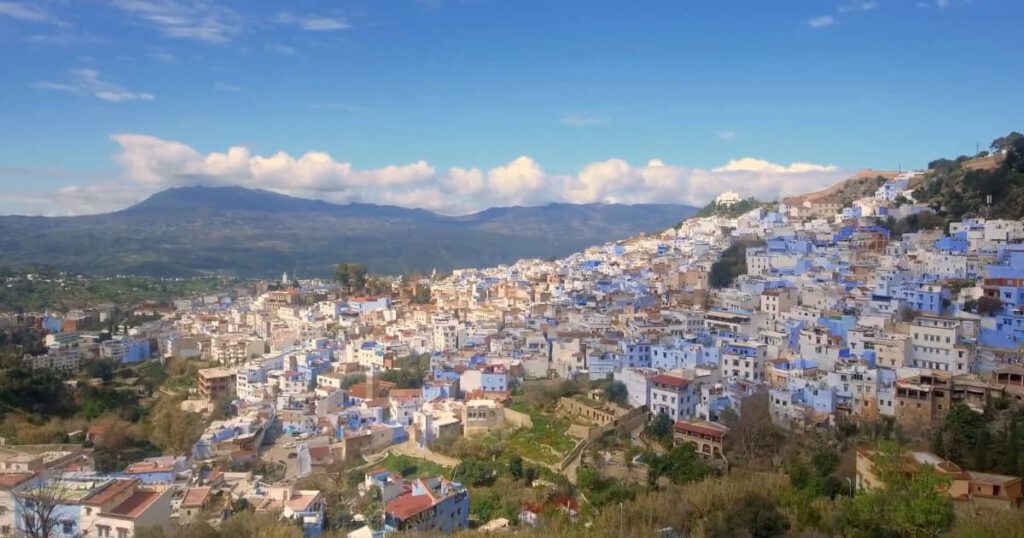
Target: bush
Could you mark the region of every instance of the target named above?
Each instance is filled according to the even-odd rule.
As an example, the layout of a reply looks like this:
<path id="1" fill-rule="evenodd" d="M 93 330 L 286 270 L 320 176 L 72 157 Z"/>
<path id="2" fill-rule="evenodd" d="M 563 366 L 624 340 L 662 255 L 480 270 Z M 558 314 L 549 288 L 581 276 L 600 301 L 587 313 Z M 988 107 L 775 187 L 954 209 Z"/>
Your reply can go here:
<path id="1" fill-rule="evenodd" d="M 785 534 L 790 528 L 789 521 L 779 509 L 778 502 L 759 494 L 748 494 L 739 501 L 737 508 L 734 512 L 719 514 L 708 527 L 706 535 L 710 538 L 730 538 L 746 534 L 754 538 L 769 538 Z"/>

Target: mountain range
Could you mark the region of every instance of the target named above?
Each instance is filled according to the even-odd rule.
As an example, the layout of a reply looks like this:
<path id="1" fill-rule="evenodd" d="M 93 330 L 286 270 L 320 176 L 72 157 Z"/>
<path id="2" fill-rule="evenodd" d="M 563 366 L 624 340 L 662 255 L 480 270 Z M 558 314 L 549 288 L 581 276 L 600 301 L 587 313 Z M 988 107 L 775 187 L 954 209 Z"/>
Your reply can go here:
<path id="1" fill-rule="evenodd" d="M 71 217 L 0 216 L 0 249 L 4 266 L 42 265 L 97 275 L 126 274 L 156 276 L 186 276 L 215 273 L 231 273 L 243 276 L 270 276 L 286 271 L 301 277 L 328 276 L 339 262 L 364 263 L 370 271 L 388 274 L 498 265 L 524 258 L 561 257 L 593 245 L 665 229 L 696 212 L 696 208 L 682 205 L 552 204 L 542 206 L 493 208 L 466 216 L 446 216 L 421 209 L 354 203 L 342 205 L 240 187 L 186 187 L 164 190 L 135 205 L 113 213 Z"/>

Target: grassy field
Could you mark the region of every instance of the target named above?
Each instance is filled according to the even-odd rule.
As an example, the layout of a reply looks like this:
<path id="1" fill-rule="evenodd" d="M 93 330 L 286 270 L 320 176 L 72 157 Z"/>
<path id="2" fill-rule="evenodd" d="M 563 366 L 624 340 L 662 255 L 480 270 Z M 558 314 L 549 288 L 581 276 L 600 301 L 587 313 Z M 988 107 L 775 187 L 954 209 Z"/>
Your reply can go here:
<path id="1" fill-rule="evenodd" d="M 447 477 L 451 477 L 451 469 L 427 460 L 406 455 L 397 454 L 391 453 L 385 458 L 371 467 L 374 469 L 384 468 L 400 474 L 404 477 L 418 477 L 442 475 Z"/>
<path id="2" fill-rule="evenodd" d="M 506 434 L 505 440 L 511 453 L 516 454 L 528 459 L 554 464 L 559 462 L 564 454 L 574 447 L 577 440 L 567 434 L 570 422 L 538 410 L 522 403 L 517 403 L 510 406 L 515 410 L 530 415 L 533 424 L 532 428 L 519 428 Z"/>

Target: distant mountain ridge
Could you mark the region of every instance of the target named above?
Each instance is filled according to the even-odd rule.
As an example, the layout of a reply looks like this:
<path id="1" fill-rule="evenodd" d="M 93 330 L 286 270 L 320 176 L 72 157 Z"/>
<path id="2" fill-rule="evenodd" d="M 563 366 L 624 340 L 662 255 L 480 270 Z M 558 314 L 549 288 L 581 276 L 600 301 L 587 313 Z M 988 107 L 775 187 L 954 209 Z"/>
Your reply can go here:
<path id="1" fill-rule="evenodd" d="M 335 204 L 321 200 L 294 197 L 266 190 L 232 186 L 219 187 L 194 186 L 172 188 L 161 191 L 132 206 L 115 213 L 122 214 L 156 213 L 181 210 L 232 211 L 255 211 L 271 213 L 292 213 L 296 212 L 319 213 L 327 213 L 350 216 L 386 216 L 390 218 L 426 218 L 440 216 L 427 210 L 395 206 L 359 203 Z"/>
<path id="2" fill-rule="evenodd" d="M 284 271 L 301 276 L 328 276 L 334 264 L 347 261 L 367 264 L 370 270 L 387 274 L 497 265 L 522 259 L 564 256 L 593 245 L 662 230 L 693 214 L 697 208 L 682 205 L 552 204 L 542 206 L 493 208 L 469 215 L 446 216 L 421 209 L 360 203 L 336 204 L 243 187 L 183 187 L 163 190 L 130 207 L 109 214 L 55 218 L 0 215 L 0 246 L 3 266 L 44 265 L 92 274 L 121 274 L 177 276 L 224 272 L 248 276 L 272 276 Z"/>

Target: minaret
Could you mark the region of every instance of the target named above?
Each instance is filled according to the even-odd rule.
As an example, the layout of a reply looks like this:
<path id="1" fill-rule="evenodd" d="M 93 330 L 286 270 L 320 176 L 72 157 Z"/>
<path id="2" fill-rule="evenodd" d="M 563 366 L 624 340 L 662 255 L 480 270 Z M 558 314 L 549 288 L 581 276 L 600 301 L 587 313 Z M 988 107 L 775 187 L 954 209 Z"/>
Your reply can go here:
<path id="1" fill-rule="evenodd" d="M 288 278 L 288 274 L 289 273 L 285 272 L 282 274 L 281 283 L 284 284 L 288 284 L 289 282 Z"/>

